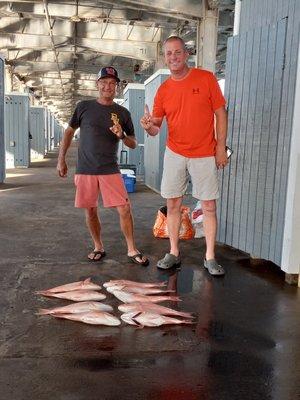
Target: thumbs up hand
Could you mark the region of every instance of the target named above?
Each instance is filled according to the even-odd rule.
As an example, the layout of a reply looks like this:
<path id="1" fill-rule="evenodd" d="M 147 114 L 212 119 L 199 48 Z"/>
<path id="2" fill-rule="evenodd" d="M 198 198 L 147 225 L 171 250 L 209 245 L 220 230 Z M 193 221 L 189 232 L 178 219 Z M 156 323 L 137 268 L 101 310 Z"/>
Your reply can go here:
<path id="1" fill-rule="evenodd" d="M 144 113 L 143 117 L 140 119 L 140 123 L 141 125 L 146 131 L 152 128 L 154 124 L 153 118 L 151 114 L 150 113 L 149 108 L 147 104 L 145 104 Z"/>

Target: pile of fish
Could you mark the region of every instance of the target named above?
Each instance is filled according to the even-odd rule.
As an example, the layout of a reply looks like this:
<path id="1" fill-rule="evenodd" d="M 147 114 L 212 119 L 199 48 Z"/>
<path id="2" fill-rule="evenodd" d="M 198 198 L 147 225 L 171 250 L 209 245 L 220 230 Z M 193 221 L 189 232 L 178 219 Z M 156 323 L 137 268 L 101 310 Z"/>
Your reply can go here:
<path id="1" fill-rule="evenodd" d="M 60 318 L 87 323 L 87 324 L 98 325 L 117 326 L 121 324 L 120 320 L 111 314 L 110 313 L 114 309 L 110 306 L 96 301 L 106 299 L 106 295 L 105 295 L 99 291 L 103 288 L 99 285 L 92 283 L 90 277 L 88 279 L 56 287 L 47 290 L 35 292 L 37 294 L 49 297 L 55 297 L 75 301 L 77 302 L 67 306 L 48 309 L 40 309 L 37 314 L 40 315 L 50 315 L 56 318 Z"/>
<path id="2" fill-rule="evenodd" d="M 170 324 L 192 324 L 192 313 L 182 312 L 156 304 L 166 301 L 178 302 L 180 300 L 178 296 L 173 295 L 174 291 L 165 289 L 166 284 L 161 282 L 153 283 L 144 283 L 126 280 L 111 280 L 103 284 L 107 291 L 124 303 L 117 308 L 122 312 L 121 318 L 125 323 L 137 326 L 141 328 L 145 327 L 155 327 Z M 61 318 L 83 322 L 88 324 L 99 325 L 117 326 L 122 323 L 118 318 L 111 314 L 113 308 L 109 305 L 104 304 L 97 301 L 107 298 L 104 294 L 100 292 L 101 286 L 91 282 L 90 278 L 83 281 L 79 281 L 35 293 L 48 297 L 55 297 L 75 301 L 76 303 L 61 307 L 57 307 L 50 309 L 40 309 L 37 314 L 40 315 L 50 315 L 56 318 Z"/>
<path id="3" fill-rule="evenodd" d="M 142 328 L 145 326 L 150 327 L 155 327 L 170 324 L 192 324 L 192 314 L 182 312 L 156 304 L 161 302 L 168 301 L 176 302 L 180 301 L 179 297 L 172 295 L 173 291 L 164 289 L 166 283 L 143 283 L 125 280 L 112 280 L 103 284 L 107 291 L 111 293 L 125 304 L 119 306 L 118 309 L 122 312 L 121 319 L 128 324 L 138 326 Z M 180 319 L 177 317 L 182 317 L 185 319 Z"/>

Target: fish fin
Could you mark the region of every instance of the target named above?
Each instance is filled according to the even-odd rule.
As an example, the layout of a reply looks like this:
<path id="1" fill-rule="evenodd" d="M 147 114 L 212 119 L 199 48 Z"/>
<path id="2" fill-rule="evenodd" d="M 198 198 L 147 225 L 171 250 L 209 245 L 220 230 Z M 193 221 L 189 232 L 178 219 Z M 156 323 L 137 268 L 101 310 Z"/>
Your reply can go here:
<path id="1" fill-rule="evenodd" d="M 90 277 L 86 279 L 82 282 L 85 284 L 90 283 L 91 282 L 91 278 Z"/>

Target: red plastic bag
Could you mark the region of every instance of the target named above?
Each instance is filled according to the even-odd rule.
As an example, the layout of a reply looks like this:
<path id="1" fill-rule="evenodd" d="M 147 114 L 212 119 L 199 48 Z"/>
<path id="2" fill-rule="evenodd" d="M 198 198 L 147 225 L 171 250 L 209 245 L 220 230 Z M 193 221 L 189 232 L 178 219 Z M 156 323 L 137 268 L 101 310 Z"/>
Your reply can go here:
<path id="1" fill-rule="evenodd" d="M 156 219 L 154 224 L 153 231 L 154 236 L 160 238 L 169 238 L 167 224 L 167 207 L 161 207 L 158 211 Z M 182 206 L 181 209 L 181 224 L 179 234 L 179 239 L 187 240 L 194 238 L 194 230 L 189 216 L 190 210 L 188 207 Z"/>

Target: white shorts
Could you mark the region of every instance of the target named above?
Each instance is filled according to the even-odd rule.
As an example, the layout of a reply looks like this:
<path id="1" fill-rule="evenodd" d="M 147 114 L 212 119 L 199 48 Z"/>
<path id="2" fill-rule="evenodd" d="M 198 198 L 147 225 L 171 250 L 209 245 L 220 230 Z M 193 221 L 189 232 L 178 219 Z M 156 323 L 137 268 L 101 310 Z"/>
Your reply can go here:
<path id="1" fill-rule="evenodd" d="M 219 198 L 218 171 L 215 162 L 215 157 L 188 158 L 175 153 L 166 147 L 164 159 L 164 165 L 161 186 L 161 196 L 166 199 L 180 197 L 184 195 L 186 191 L 190 174 L 192 183 L 192 195 L 199 200 L 213 200 Z"/>

